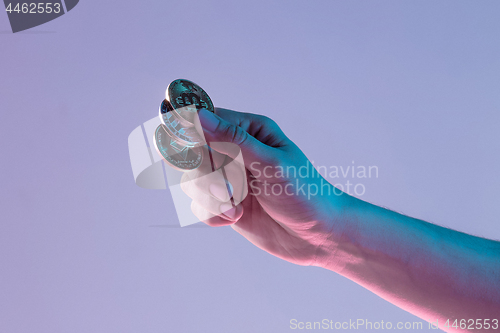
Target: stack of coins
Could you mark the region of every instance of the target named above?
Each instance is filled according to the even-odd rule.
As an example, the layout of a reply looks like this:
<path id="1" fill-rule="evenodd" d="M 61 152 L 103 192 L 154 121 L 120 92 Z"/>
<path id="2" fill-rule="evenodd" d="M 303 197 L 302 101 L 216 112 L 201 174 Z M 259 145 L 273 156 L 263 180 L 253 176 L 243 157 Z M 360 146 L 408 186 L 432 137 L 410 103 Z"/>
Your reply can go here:
<path id="1" fill-rule="evenodd" d="M 161 103 L 159 113 L 162 124 L 156 128 L 154 141 L 155 147 L 158 152 L 169 165 L 178 170 L 186 171 L 195 169 L 201 165 L 203 158 L 203 145 L 205 144 L 203 139 L 194 127 L 194 121 L 197 116 L 197 111 L 202 108 L 214 112 L 214 107 L 210 98 L 206 92 L 196 84 L 190 81 L 182 79 L 178 79 L 169 84 L 166 91 L 166 99 Z"/>

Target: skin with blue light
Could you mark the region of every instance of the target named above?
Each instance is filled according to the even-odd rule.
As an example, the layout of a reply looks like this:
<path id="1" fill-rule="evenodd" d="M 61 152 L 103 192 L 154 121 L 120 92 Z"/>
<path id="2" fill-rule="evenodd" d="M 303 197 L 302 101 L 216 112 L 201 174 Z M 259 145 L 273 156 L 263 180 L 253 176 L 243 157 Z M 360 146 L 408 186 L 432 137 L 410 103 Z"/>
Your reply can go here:
<path id="1" fill-rule="evenodd" d="M 220 186 L 214 186 L 207 177 L 182 189 L 193 199 L 192 210 L 202 221 L 211 226 L 223 226 L 228 225 L 258 247 L 280 258 L 299 265 L 322 267 L 341 274 L 397 306 L 430 322 L 439 321 L 439 327 L 447 331 L 480 331 L 491 332 L 500 318 L 500 242 L 473 236 L 403 215 L 358 199 L 333 187 L 313 168 L 308 169 L 312 173 L 306 177 L 290 174 L 273 174 L 272 170 L 311 165 L 305 155 L 281 130 L 275 122 L 264 116 L 217 108 L 214 114 L 202 109 L 199 113 L 199 122 L 207 142 L 228 142 L 238 145 L 244 158 L 249 194 L 237 206 L 231 205 L 230 198 Z M 236 151 L 223 146 L 213 144 L 213 151 L 235 158 Z M 454 319 L 481 319 L 478 324 L 452 327 Z M 296 188 L 303 187 L 323 188 L 323 192 L 311 197 Z M 288 189 L 277 195 L 269 190 L 273 186 Z M 450 319 L 448 327 L 442 326 Z"/>

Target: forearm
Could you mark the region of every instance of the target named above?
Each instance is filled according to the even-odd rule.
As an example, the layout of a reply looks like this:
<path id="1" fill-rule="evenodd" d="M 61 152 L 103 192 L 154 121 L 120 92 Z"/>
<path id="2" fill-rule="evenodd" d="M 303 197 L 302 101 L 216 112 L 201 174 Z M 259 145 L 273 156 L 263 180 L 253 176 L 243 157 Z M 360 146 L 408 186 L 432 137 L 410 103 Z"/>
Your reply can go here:
<path id="1" fill-rule="evenodd" d="M 500 319 L 500 243 L 458 232 L 402 215 L 351 197 L 341 199 L 342 204 L 346 206 L 341 217 L 335 218 L 332 235 L 323 245 L 323 267 L 336 271 L 396 305 L 426 320 L 444 322 L 448 319 Z"/>

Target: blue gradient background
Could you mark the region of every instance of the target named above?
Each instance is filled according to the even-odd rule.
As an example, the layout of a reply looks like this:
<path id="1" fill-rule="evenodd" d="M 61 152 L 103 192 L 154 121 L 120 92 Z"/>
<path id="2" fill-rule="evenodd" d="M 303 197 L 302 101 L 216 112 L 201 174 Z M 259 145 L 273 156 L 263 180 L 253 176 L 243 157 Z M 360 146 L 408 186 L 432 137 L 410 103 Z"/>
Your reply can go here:
<path id="1" fill-rule="evenodd" d="M 499 239 L 500 57 L 500 1 L 258 1 L 239 3 L 228 1 L 85 1 L 63 17 L 23 33 L 11 34 L 6 13 L 0 13 L 0 144 L 2 153 L 0 247 L 0 332 L 288 332 L 290 318 L 304 321 L 366 319 L 373 321 L 421 321 L 346 279 L 328 270 L 295 266 L 259 250 L 229 228 L 164 228 L 151 226 L 178 223 L 169 192 L 144 190 L 134 185 L 127 147 L 127 135 L 141 123 L 155 116 L 168 82 L 180 77 L 195 81 L 207 90 L 216 105 L 266 115 L 274 119 L 317 165 L 378 165 L 380 178 L 366 181 L 365 200 L 448 227 L 489 238 Z"/>

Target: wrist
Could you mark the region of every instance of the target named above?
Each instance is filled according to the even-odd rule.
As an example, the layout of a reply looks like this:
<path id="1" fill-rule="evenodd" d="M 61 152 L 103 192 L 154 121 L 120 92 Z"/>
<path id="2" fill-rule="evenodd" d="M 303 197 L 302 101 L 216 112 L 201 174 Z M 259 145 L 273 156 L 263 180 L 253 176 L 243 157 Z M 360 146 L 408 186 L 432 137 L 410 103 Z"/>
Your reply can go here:
<path id="1" fill-rule="evenodd" d="M 325 220 L 325 234 L 317 248 L 314 266 L 325 268 L 341 274 L 347 263 L 351 263 L 356 260 L 356 250 L 355 245 L 352 241 L 353 235 L 356 231 L 355 223 L 357 213 L 365 202 L 349 195 L 336 189 L 337 193 L 328 197 L 326 204 L 328 214 Z"/>

